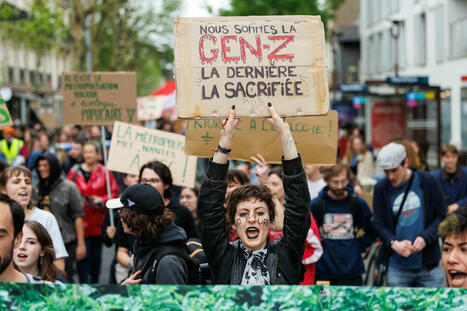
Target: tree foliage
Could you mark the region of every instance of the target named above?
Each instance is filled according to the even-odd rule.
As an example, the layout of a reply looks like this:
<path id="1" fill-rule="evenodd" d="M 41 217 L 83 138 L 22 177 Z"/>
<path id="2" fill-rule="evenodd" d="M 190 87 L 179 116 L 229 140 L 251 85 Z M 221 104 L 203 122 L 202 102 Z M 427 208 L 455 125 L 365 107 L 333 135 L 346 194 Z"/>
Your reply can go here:
<path id="1" fill-rule="evenodd" d="M 221 9 L 218 15 L 229 16 L 263 15 L 320 15 L 325 27 L 329 21 L 335 18 L 335 13 L 339 7 L 346 0 L 327 0 L 321 8 L 317 0 L 230 0 L 230 9 Z"/>
<path id="2" fill-rule="evenodd" d="M 173 74 L 171 64 L 173 60 L 173 51 L 171 44 L 173 18 L 180 6 L 180 0 L 161 0 L 155 4 L 151 1 L 146 2 L 125 0 L 103 1 L 73 0 L 73 8 L 72 17 L 73 23 L 71 32 L 73 40 L 75 55 L 75 67 L 80 70 L 84 70 L 86 54 L 85 41 L 85 24 L 87 16 L 91 20 L 92 62 L 92 71 L 137 71 L 138 94 L 143 95 L 153 90 L 159 83 L 162 78 L 171 78 Z"/>
<path id="3" fill-rule="evenodd" d="M 28 9 L 24 11 L 6 2 L 0 2 L 0 33 L 13 42 L 35 51 L 39 66 L 41 57 L 51 50 L 57 48 L 71 51 L 73 71 L 86 71 L 86 46 L 85 42 L 86 20 L 90 20 L 91 37 L 92 71 L 136 71 L 138 82 L 138 94 L 143 95 L 148 93 L 158 86 L 161 80 L 172 78 L 173 74 L 173 58 L 172 35 L 173 19 L 180 7 L 182 0 L 70 0 L 65 2 L 61 0 L 30 0 Z"/>
<path id="4" fill-rule="evenodd" d="M 60 48 L 64 47 L 63 42 L 67 35 L 67 29 L 64 23 L 64 11 L 58 1 L 32 0 L 30 8 L 27 12 L 19 10 L 19 9 L 5 2 L 0 5 L 0 30 L 2 34 L 12 42 L 16 44 L 21 44 L 26 48 L 35 51 L 37 56 L 37 66 L 39 66 L 41 58 L 49 51 L 55 48 Z"/>

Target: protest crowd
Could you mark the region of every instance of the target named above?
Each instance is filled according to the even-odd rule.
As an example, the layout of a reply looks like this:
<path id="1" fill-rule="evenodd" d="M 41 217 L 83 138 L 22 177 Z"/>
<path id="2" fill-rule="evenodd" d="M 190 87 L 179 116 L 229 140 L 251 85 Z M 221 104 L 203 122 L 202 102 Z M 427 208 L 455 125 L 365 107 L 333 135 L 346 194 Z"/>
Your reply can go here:
<path id="1" fill-rule="evenodd" d="M 270 103 L 268 124 L 274 127 L 282 145 L 282 165 L 267 163 L 261 154 L 251 155 L 251 162 L 229 160 L 238 120 L 234 105 L 220 128 L 220 139 L 210 159 L 198 159 L 198 183 L 193 188 L 174 185 L 171 168 L 156 159 L 142 164 L 138 175 L 109 172 L 110 199 L 108 195 L 101 134 L 109 142 L 112 138 L 112 127 L 106 127 L 104 133 L 96 126 L 85 127 L 68 125 L 61 128 L 47 129 L 40 123 L 3 129 L 0 144 L 1 169 L 0 180 L 0 220 L 1 254 L 0 281 L 25 282 L 97 283 L 104 262 L 110 263 L 109 284 L 223 284 L 256 285 L 281 284 L 379 285 L 413 287 L 438 287 L 445 286 L 467 288 L 467 168 L 458 165 L 458 152 L 455 146 L 447 144 L 441 150 L 442 167 L 430 173 L 409 141 L 396 138 L 374 155 L 371 146 L 366 146 L 358 128 L 340 138 L 337 164 L 332 166 L 303 165 L 287 123 Z M 171 121 L 159 118 L 156 128 L 174 132 Z M 103 247 L 115 247 L 112 258 L 102 257 Z M 366 199 L 369 178 L 373 180 L 371 200 Z M 378 265 L 371 267 L 368 263 L 368 256 L 374 256 Z"/>

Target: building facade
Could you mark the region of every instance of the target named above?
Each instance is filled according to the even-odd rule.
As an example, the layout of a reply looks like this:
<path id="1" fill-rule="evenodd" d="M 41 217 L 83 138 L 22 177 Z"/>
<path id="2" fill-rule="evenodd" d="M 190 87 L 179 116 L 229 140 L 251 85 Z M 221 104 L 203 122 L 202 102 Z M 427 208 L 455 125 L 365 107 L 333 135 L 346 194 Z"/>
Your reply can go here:
<path id="1" fill-rule="evenodd" d="M 10 113 L 16 124 L 23 124 L 43 118 L 43 124 L 46 120 L 51 123 L 60 122 L 62 117 L 63 97 L 60 93 L 60 79 L 62 72 L 71 71 L 71 55 L 64 42 L 63 47 L 49 51 L 39 59 L 35 51 L 25 48 L 23 44 L 14 42 L 4 35 L 0 37 L 0 87 L 8 87 L 12 90 L 13 94 L 12 98 L 7 103 Z M 23 15 L 27 15 L 28 5 L 28 1 L 24 0 L 12 0 L 8 1 L 3 1 L 2 5 L 9 5 L 21 11 Z"/>
<path id="2" fill-rule="evenodd" d="M 428 77 L 429 86 L 440 86 L 441 108 L 441 143 L 452 142 L 465 152 L 467 147 L 467 1 L 463 0 L 360 0 L 360 33 L 361 45 L 360 78 L 361 84 L 373 80 L 384 80 L 391 76 L 410 77 Z M 436 112 L 433 104 L 427 96 L 427 100 L 416 107 L 417 102 L 408 108 L 408 114 L 423 114 L 422 118 L 407 123 L 407 132 L 417 133 L 417 126 L 429 135 L 430 129 L 435 125 L 434 120 Z"/>

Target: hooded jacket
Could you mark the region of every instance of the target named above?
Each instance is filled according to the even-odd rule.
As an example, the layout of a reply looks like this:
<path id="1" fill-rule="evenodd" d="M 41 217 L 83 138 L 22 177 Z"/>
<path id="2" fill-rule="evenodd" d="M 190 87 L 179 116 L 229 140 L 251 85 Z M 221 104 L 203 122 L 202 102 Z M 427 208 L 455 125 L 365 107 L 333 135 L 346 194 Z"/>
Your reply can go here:
<path id="1" fill-rule="evenodd" d="M 283 237 L 277 241 L 271 242 L 267 241 L 266 247 L 268 251 L 265 260 L 265 264 L 268 270 L 270 278 L 270 284 L 298 284 L 303 278 L 304 269 L 302 263 L 305 242 L 310 225 L 310 199 L 306 177 L 300 157 L 290 160 L 282 160 L 283 168 L 283 179 L 285 195 L 285 203 Z M 225 216 L 224 203 L 227 186 L 227 178 L 228 164 L 220 164 L 209 161 L 207 176 L 201 187 L 197 208 L 199 219 L 199 225 L 202 244 L 208 260 L 214 284 L 232 284 L 237 285 L 241 284 L 246 262 L 245 257 L 241 255 L 239 240 L 229 243 Z"/>
<path id="2" fill-rule="evenodd" d="M 153 255 L 159 247 L 166 245 L 179 246 L 182 248 L 186 248 L 186 234 L 184 230 L 173 222 L 172 222 L 167 226 L 160 230 L 158 241 L 140 241 L 136 240 L 133 246 L 134 262 L 132 274 L 139 270 L 143 270 L 143 267 L 152 266 Z M 175 255 L 170 255 L 170 254 L 161 258 L 157 266 L 155 274 L 155 280 L 148 280 L 143 277 L 143 284 L 188 284 L 188 267 L 184 259 Z"/>
<path id="3" fill-rule="evenodd" d="M 40 160 L 46 160 L 49 164 L 50 170 L 49 177 L 45 179 L 41 178 L 39 172 L 38 196 L 37 200 L 39 208 L 49 211 L 56 217 L 64 243 L 66 244 L 76 240 L 76 232 L 74 222 L 76 218 L 84 216 L 82 200 L 79 190 L 75 184 L 61 177 L 61 171 L 58 159 L 56 155 L 48 152 L 44 152 L 38 156 L 35 166 L 36 171 Z"/>

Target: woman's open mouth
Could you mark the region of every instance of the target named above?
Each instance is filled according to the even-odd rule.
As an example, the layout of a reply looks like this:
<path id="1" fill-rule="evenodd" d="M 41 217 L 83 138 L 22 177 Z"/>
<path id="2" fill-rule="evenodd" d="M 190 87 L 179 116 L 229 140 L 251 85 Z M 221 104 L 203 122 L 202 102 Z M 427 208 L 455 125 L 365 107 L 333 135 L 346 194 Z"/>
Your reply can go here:
<path id="1" fill-rule="evenodd" d="M 246 234 L 248 239 L 256 239 L 259 235 L 259 229 L 255 227 L 248 227 L 246 230 Z"/>
<path id="2" fill-rule="evenodd" d="M 25 254 L 21 253 L 17 255 L 18 260 L 20 261 L 24 261 L 29 257 Z"/>
<path id="3" fill-rule="evenodd" d="M 451 279 L 451 284 L 449 284 L 453 287 L 459 287 L 464 285 L 467 278 L 467 273 L 456 270 L 449 270 L 448 273 Z"/>
<path id="4" fill-rule="evenodd" d="M 28 192 L 24 191 L 22 191 L 18 193 L 18 197 L 21 199 L 25 200 L 28 199 Z"/>

